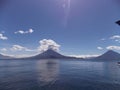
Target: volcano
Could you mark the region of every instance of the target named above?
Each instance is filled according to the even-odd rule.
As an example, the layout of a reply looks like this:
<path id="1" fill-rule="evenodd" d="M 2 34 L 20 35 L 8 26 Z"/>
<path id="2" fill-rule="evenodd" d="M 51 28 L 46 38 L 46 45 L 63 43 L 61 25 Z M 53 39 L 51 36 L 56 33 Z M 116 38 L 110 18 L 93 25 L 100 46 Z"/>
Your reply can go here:
<path id="1" fill-rule="evenodd" d="M 120 60 L 120 54 L 114 51 L 110 50 L 108 51 L 102 55 L 95 58 L 97 60 Z"/>
<path id="2" fill-rule="evenodd" d="M 74 57 L 65 56 L 61 54 L 60 54 L 57 52 L 51 49 L 47 49 L 49 50 L 42 52 L 44 53 L 38 54 L 38 55 L 27 58 L 28 59 L 77 59 Z"/>

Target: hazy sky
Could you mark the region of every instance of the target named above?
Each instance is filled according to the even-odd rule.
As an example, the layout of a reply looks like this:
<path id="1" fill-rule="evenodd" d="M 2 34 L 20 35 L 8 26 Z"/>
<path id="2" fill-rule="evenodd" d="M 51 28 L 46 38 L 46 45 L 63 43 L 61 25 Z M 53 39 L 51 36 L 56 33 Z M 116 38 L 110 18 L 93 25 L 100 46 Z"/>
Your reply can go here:
<path id="1" fill-rule="evenodd" d="M 1 0 L 0 3 L 0 52 L 5 54 L 14 55 L 18 55 L 20 56 L 36 54 L 44 48 L 44 49 L 50 45 L 51 46 L 57 51 L 60 47 L 60 52 L 67 55 L 78 55 L 83 54 L 81 55 L 94 54 L 100 54 L 104 52 L 108 49 L 112 49 L 117 51 L 120 52 L 120 26 L 119 26 L 114 22 L 120 19 L 120 4 L 119 0 Z"/>

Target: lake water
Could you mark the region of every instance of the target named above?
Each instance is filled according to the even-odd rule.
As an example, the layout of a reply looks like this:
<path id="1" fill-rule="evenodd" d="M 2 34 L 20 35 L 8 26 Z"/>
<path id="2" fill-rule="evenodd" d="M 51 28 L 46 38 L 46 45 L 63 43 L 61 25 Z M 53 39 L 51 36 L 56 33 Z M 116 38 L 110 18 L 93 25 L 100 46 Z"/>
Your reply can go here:
<path id="1" fill-rule="evenodd" d="M 101 62 L 95 61 L 67 60 L 54 60 L 50 59 L 52 60 L 0 60 L 0 90 L 120 90 L 120 67 L 118 64 L 117 66 L 117 61 L 107 61 Z"/>

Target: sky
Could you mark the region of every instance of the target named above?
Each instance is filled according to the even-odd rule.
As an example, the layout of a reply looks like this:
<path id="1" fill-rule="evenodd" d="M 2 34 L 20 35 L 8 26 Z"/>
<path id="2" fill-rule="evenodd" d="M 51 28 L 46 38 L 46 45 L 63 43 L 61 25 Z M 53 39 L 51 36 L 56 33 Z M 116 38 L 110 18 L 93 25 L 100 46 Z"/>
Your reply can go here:
<path id="1" fill-rule="evenodd" d="M 54 50 L 66 55 L 98 55 L 103 53 L 107 51 L 108 50 L 114 50 L 120 53 L 120 26 L 114 23 L 118 20 L 120 20 L 120 1 L 118 0 L 0 0 L 0 53 L 2 54 L 16 56 L 18 57 L 34 55 L 38 53 L 40 53 L 48 49 L 48 48 L 52 48 Z"/>

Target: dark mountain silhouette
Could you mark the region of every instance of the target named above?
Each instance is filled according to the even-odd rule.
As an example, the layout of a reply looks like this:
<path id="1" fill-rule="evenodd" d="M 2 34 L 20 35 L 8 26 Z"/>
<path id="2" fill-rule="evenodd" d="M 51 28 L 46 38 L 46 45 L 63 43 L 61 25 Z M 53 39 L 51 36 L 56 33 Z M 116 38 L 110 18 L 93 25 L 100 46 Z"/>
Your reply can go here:
<path id="1" fill-rule="evenodd" d="M 117 23 L 116 24 L 120 25 L 120 20 L 115 22 Z"/>
<path id="2" fill-rule="evenodd" d="M 120 54 L 114 51 L 110 50 L 100 56 L 99 56 L 94 59 L 99 60 L 120 60 Z"/>
<path id="3" fill-rule="evenodd" d="M 0 59 L 12 59 L 12 57 L 8 56 L 7 56 L 0 54 Z"/>
<path id="4" fill-rule="evenodd" d="M 42 53 L 35 56 L 29 57 L 25 59 L 77 59 L 74 57 L 65 56 L 61 54 L 60 54 L 57 52 L 53 50 L 50 49 Z"/>

